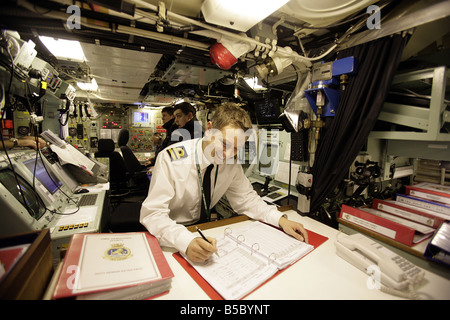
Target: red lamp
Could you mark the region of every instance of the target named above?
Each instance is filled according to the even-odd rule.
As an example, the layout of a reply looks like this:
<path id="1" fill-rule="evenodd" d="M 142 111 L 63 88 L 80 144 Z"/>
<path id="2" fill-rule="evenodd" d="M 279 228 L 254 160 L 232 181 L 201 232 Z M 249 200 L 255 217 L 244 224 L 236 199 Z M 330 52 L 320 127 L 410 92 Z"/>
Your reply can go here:
<path id="1" fill-rule="evenodd" d="M 237 58 L 222 44 L 218 42 L 214 44 L 210 47 L 209 55 L 210 53 L 211 62 L 216 65 L 220 68 L 225 70 L 229 70 L 237 61 Z"/>

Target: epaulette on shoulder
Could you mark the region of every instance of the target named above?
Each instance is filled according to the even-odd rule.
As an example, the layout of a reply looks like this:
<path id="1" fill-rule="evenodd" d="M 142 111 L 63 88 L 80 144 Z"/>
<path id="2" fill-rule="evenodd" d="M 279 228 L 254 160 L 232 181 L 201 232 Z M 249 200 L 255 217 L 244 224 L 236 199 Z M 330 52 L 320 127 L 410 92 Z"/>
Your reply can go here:
<path id="1" fill-rule="evenodd" d="M 171 159 L 171 161 L 179 160 L 187 157 L 188 155 L 188 154 L 184 146 L 179 146 L 177 147 L 169 148 L 166 150 L 168 153 Z"/>

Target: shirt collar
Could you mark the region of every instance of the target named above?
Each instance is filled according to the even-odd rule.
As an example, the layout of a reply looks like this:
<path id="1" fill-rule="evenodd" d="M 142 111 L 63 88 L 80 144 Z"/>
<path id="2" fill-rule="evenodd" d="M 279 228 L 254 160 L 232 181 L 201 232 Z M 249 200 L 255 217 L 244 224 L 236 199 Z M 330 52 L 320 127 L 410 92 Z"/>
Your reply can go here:
<path id="1" fill-rule="evenodd" d="M 211 164 L 212 164 L 212 162 L 208 160 L 208 158 L 204 155 L 202 147 L 203 139 L 205 138 L 203 138 L 199 140 L 197 146 L 197 154 L 200 164 L 200 169 L 203 170 Z"/>

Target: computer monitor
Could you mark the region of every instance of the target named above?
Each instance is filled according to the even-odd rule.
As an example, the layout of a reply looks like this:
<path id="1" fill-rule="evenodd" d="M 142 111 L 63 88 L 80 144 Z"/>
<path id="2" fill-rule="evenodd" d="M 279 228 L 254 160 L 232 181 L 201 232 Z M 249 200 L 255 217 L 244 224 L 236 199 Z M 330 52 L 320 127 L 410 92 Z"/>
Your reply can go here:
<path id="1" fill-rule="evenodd" d="M 31 185 L 23 178 L 19 174 L 15 173 L 9 168 L 4 168 L 0 170 L 0 182 L 14 197 L 18 201 L 26 208 L 29 214 L 33 219 L 38 220 L 42 217 L 46 210 L 45 206 L 37 193 L 33 189 Z"/>
<path id="2" fill-rule="evenodd" d="M 254 103 L 258 124 L 274 124 L 281 123 L 281 120 L 279 119 L 280 113 L 280 108 L 281 102 L 279 98 L 273 97 L 269 97 L 264 99 L 256 101 Z"/>
<path id="3" fill-rule="evenodd" d="M 136 124 L 148 124 L 149 122 L 149 113 L 145 112 L 141 112 L 135 111 L 134 114 L 134 118 L 133 116 L 134 121 L 132 121 Z"/>
<path id="4" fill-rule="evenodd" d="M 27 160 L 23 162 L 23 163 L 30 172 L 32 176 L 38 180 L 52 195 L 60 188 L 62 187 L 63 183 L 55 176 L 51 170 L 44 167 L 43 163 L 40 157 L 38 157 Z"/>
<path id="5" fill-rule="evenodd" d="M 46 207 L 39 195 L 28 181 L 18 173 L 13 171 L 10 166 L 6 167 L 0 164 L 0 202 L 2 222 L 0 224 L 0 236 L 5 236 L 13 234 L 28 232 L 35 230 L 40 230 L 47 226 L 52 217 L 51 212 Z"/>
<path id="6" fill-rule="evenodd" d="M 44 168 L 43 159 L 33 150 L 23 150 L 16 153 L 10 152 L 11 163 L 16 173 L 17 173 L 33 187 L 44 203 L 47 208 L 51 210 L 55 210 L 64 208 L 67 198 L 66 194 L 71 193 L 67 186 L 55 175 L 48 163 L 47 162 Z"/>

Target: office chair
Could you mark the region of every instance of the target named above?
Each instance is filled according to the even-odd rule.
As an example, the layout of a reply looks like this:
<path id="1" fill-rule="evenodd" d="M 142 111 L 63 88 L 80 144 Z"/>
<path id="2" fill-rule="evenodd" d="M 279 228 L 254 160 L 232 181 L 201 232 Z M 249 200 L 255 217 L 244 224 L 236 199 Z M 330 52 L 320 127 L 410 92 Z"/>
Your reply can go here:
<path id="1" fill-rule="evenodd" d="M 147 175 L 147 168 L 143 165 L 141 165 L 139 161 L 136 157 L 131 149 L 127 145 L 129 138 L 129 133 L 128 129 L 121 129 L 119 133 L 118 142 L 119 147 L 121 151 L 124 161 L 128 171 L 130 172 L 135 183 L 148 190 L 149 182 Z"/>
<path id="2" fill-rule="evenodd" d="M 140 164 L 139 160 L 136 157 L 133 152 L 127 145 L 127 144 L 129 140 L 129 133 L 128 129 L 121 129 L 119 133 L 118 140 L 118 145 L 122 153 L 123 158 L 125 162 L 125 164 L 129 172 L 133 173 L 140 172 L 146 170 L 146 167 Z"/>
<path id="3" fill-rule="evenodd" d="M 122 232 L 145 231 L 145 229 L 139 221 L 141 204 L 146 195 L 145 191 L 138 187 L 136 188 L 132 182 L 132 174 L 128 172 L 123 158 L 119 152 L 115 151 L 115 142 L 111 139 L 100 139 L 98 142 L 98 150 L 95 154 L 96 158 L 109 158 L 109 173 L 111 202 L 108 208 L 109 213 L 108 222 L 108 227 L 111 232 Z"/>
<path id="4" fill-rule="evenodd" d="M 124 161 L 121 155 L 115 149 L 115 142 L 111 139 L 100 139 L 98 142 L 98 151 L 94 153 L 95 158 L 109 158 L 109 178 L 111 194 L 114 195 L 128 193 L 128 182 L 131 176 L 127 169 Z"/>

